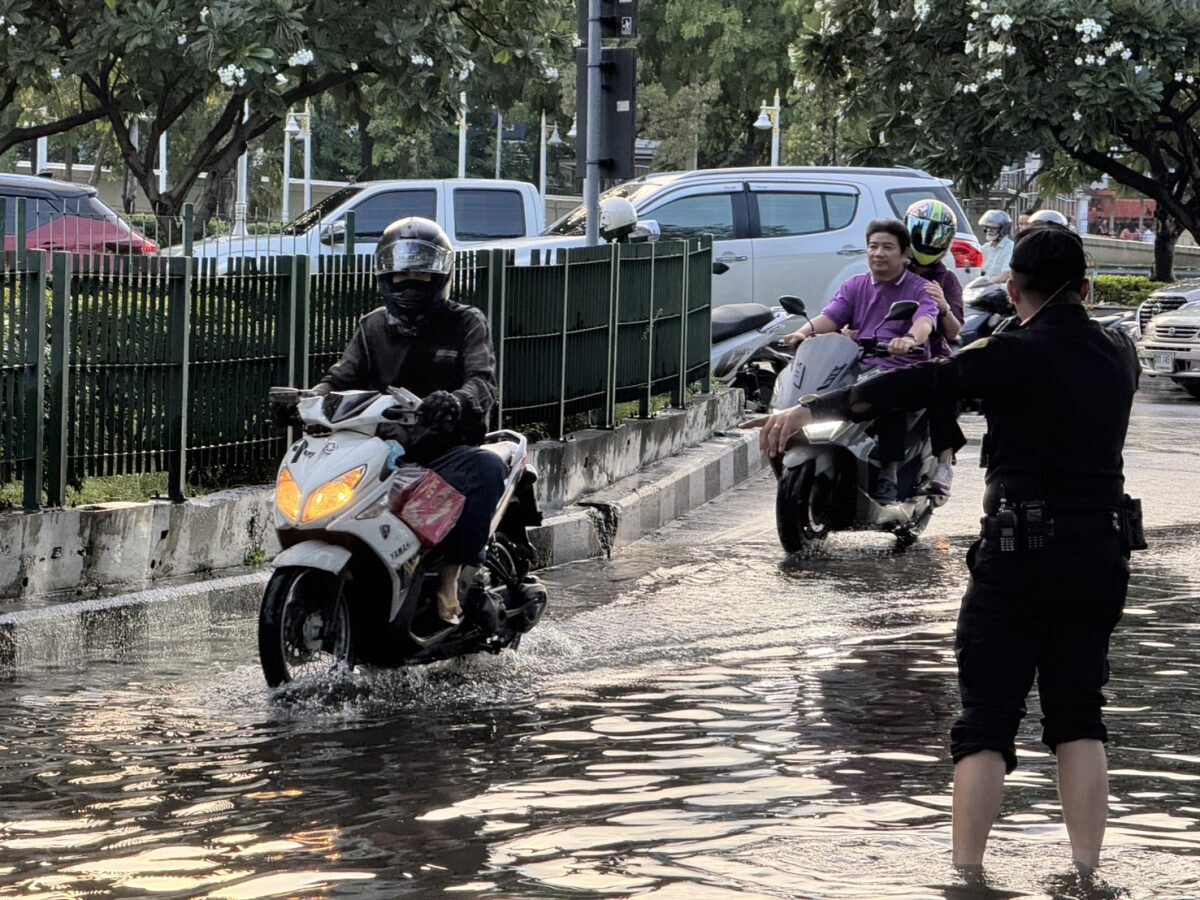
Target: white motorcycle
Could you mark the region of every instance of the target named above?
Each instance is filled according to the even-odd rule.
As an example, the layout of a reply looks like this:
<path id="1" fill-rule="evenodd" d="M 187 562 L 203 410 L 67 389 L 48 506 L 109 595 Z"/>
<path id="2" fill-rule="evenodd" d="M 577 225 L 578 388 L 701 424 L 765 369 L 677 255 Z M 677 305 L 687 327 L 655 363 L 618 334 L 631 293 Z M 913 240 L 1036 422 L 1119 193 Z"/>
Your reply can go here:
<path id="1" fill-rule="evenodd" d="M 448 625 L 437 617 L 435 595 L 440 567 L 438 544 L 457 520 L 464 498 L 426 467 L 394 461 L 391 444 L 375 435 L 383 423 L 414 424 L 420 400 L 406 389 L 320 393 L 292 388 L 273 388 L 271 401 L 296 406 L 303 430 L 280 464 L 276 481 L 275 524 L 283 550 L 274 561 L 275 570 L 265 590 L 259 617 L 258 642 L 263 671 L 270 686 L 356 664 L 391 667 L 422 663 L 485 650 L 496 653 L 519 644 L 521 636 L 538 622 L 546 603 L 546 588 L 528 572 L 535 557 L 524 529 L 541 521 L 533 488 L 537 474 L 529 464 L 526 437 L 510 430 L 490 433 L 483 447 L 499 456 L 508 467 L 504 490 L 493 517 L 484 567 L 465 570 L 460 589 L 465 616 L 461 625 Z"/>
<path id="2" fill-rule="evenodd" d="M 879 530 L 894 533 L 901 548 L 912 544 L 945 497 L 925 491 L 936 462 L 923 413 L 909 414 L 905 440 L 905 456 L 898 473 L 898 501 L 881 505 L 871 495 L 878 479 L 879 461 L 873 457 L 877 442 L 870 432 L 871 422 L 831 421 L 811 423 L 795 436 L 775 472 L 779 479 L 776 502 L 777 531 L 784 550 L 790 554 L 815 548 L 834 530 Z M 863 369 L 859 364 L 865 356 L 887 356 L 887 345 L 872 338 L 850 339 L 838 333 L 813 336 L 800 344 L 791 366 L 779 375 L 770 407 L 775 411 L 796 405 L 804 395 L 826 393 L 881 374 L 882 369 Z M 894 302 L 885 321 L 907 321 L 919 307 L 912 300 Z"/>
<path id="3" fill-rule="evenodd" d="M 714 308 L 711 314 L 712 347 L 710 362 L 710 378 L 727 387 L 742 388 L 747 410 L 754 412 L 766 410 L 777 377 L 791 362 L 790 354 L 781 351 L 774 346 L 796 328 L 795 317 L 803 315 L 803 304 L 796 310 L 791 297 L 783 297 L 781 306 L 772 308 L 758 303 L 730 304 Z"/>

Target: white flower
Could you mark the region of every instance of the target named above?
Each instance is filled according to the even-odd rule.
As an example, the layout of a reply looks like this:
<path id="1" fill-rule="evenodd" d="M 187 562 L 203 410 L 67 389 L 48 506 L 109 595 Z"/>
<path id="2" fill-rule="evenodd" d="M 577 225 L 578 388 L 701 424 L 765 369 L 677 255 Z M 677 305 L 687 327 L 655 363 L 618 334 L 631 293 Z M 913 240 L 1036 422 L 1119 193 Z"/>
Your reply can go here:
<path id="1" fill-rule="evenodd" d="M 1195 79 L 1193 75 L 1188 75 L 1185 80 L 1189 85 L 1194 83 Z"/>
<path id="2" fill-rule="evenodd" d="M 992 17 L 991 22 L 992 29 L 1003 31 L 1007 31 L 1011 29 L 1013 22 L 1012 17 L 1006 14 L 997 14 Z"/>
<path id="3" fill-rule="evenodd" d="M 1105 48 L 1105 54 L 1110 57 L 1116 55 L 1126 48 L 1122 41 L 1114 41 Z"/>
<path id="4" fill-rule="evenodd" d="M 1078 122 L 1082 120 L 1082 114 L 1077 110 L 1073 112 L 1072 117 L 1075 122 Z"/>
<path id="5" fill-rule="evenodd" d="M 999 68 L 995 68 L 988 71 L 984 77 L 988 80 L 996 80 L 1003 77 L 1003 70 Z"/>
<path id="6" fill-rule="evenodd" d="M 6 16 L 0 15 L 0 26 L 4 25 L 6 20 Z"/>
<path id="7" fill-rule="evenodd" d="M 1095 59 L 1095 64 L 1100 67 L 1105 66 L 1107 62 L 1106 58 L 1098 55 Z"/>
<path id="8" fill-rule="evenodd" d="M 1175 82 L 1181 82 L 1185 79 L 1183 73 L 1175 73 L 1174 78 Z"/>
<path id="9" fill-rule="evenodd" d="M 201 22 L 205 20 L 210 16 L 210 11 L 208 7 L 203 7 L 200 11 L 200 16 Z"/>
<path id="10" fill-rule="evenodd" d="M 1120 55 L 1123 60 L 1128 60 L 1132 58 L 1133 52 L 1132 50 L 1127 48 L 1128 49 L 1123 50 Z"/>
<path id="11" fill-rule="evenodd" d="M 304 66 L 310 64 L 314 58 L 312 51 L 306 48 L 302 48 L 294 53 L 289 58 L 289 65 L 294 66 Z"/>
<path id="12" fill-rule="evenodd" d="M 177 38 L 177 43 L 182 46 L 188 44 L 188 38 L 186 34 L 180 34 Z"/>
<path id="13" fill-rule="evenodd" d="M 279 84 L 287 84 L 287 77 L 282 73 L 275 73 L 275 81 Z"/>
<path id="14" fill-rule="evenodd" d="M 1085 59 L 1086 63 L 1089 65 L 1095 65 L 1098 58 L 1093 54 L 1088 54 Z"/>
<path id="15" fill-rule="evenodd" d="M 969 41 L 964 44 L 964 53 L 968 55 L 975 53 L 975 44 Z"/>
<path id="16" fill-rule="evenodd" d="M 1136 74 L 1141 74 L 1146 70 L 1146 66 L 1142 65 L 1135 65 L 1134 69 Z"/>
<path id="17" fill-rule="evenodd" d="M 931 10 L 931 5 L 929 0 L 914 0 L 914 13 L 917 19 L 923 21 L 927 18 Z"/>
<path id="18" fill-rule="evenodd" d="M 409 57 L 412 64 L 420 66 L 433 66 L 433 60 L 429 57 L 422 54 L 414 54 Z"/>
<path id="19" fill-rule="evenodd" d="M 1004 45 L 994 40 L 989 40 L 986 46 L 986 52 L 989 54 L 996 54 L 1002 52 L 1004 48 Z"/>
<path id="20" fill-rule="evenodd" d="M 349 65 L 350 70 L 353 71 L 358 71 L 358 66 L 357 62 L 351 62 Z"/>
<path id="21" fill-rule="evenodd" d="M 906 82 L 899 85 L 899 90 L 904 93 L 910 93 L 913 89 L 914 86 L 912 82 Z"/>
<path id="22" fill-rule="evenodd" d="M 60 78 L 62 74 L 60 68 L 55 67 L 50 70 L 49 74 L 51 78 L 56 80 Z"/>
<path id="23" fill-rule="evenodd" d="M 1074 61 L 1077 66 L 1083 66 L 1084 62 L 1083 58 L 1076 56 Z"/>
<path id="24" fill-rule="evenodd" d="M 1015 55 L 1017 51 L 1016 45 L 1008 45 L 1005 49 L 1005 55 L 1010 57 Z"/>
<path id="25" fill-rule="evenodd" d="M 217 70 L 218 77 L 222 84 L 228 87 L 236 87 L 244 86 L 246 82 L 245 69 L 229 63 L 228 65 L 221 67 Z"/>
<path id="26" fill-rule="evenodd" d="M 979 85 L 975 83 L 963 85 L 963 93 L 977 93 L 979 89 Z"/>
<path id="27" fill-rule="evenodd" d="M 871 35 L 877 38 L 882 36 L 882 30 L 878 25 L 871 30 Z"/>
<path id="28" fill-rule="evenodd" d="M 18 32 L 17 26 L 10 24 L 7 29 L 7 33 L 11 36 L 16 36 Z"/>
<path id="29" fill-rule="evenodd" d="M 980 12 L 977 10 L 971 13 L 971 19 L 977 21 L 980 17 Z"/>
<path id="30" fill-rule="evenodd" d="M 920 126 L 923 124 L 923 119 L 919 117 L 917 117 L 913 120 L 915 125 Z"/>
<path id="31" fill-rule="evenodd" d="M 1093 19 L 1089 17 L 1084 19 L 1076 26 L 1075 30 L 1080 36 L 1080 40 L 1085 44 L 1099 38 L 1103 33 L 1103 27 Z"/>

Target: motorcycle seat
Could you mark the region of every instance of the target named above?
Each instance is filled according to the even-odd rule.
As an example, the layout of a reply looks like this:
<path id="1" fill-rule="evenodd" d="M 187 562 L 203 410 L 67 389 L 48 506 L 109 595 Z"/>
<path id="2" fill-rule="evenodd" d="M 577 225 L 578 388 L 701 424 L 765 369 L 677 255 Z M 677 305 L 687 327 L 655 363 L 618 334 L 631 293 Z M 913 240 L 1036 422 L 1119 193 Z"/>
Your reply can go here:
<path id="1" fill-rule="evenodd" d="M 513 459 L 517 449 L 517 445 L 510 441 L 499 441 L 482 444 L 482 448 L 498 455 L 511 470 Z"/>
<path id="2" fill-rule="evenodd" d="M 712 342 L 716 343 L 737 335 L 756 329 L 772 321 L 774 315 L 769 308 L 762 304 L 754 303 L 741 303 L 720 306 L 713 309 L 711 314 Z"/>

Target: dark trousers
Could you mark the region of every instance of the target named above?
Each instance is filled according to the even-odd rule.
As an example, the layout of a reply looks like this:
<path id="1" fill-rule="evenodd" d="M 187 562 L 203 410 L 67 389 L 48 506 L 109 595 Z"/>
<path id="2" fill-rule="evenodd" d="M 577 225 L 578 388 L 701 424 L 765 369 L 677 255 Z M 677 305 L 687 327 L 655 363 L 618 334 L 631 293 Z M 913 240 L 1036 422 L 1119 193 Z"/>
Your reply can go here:
<path id="1" fill-rule="evenodd" d="M 927 418 L 933 454 L 937 455 L 946 450 L 958 451 L 965 445 L 966 439 L 958 423 L 958 403 L 954 401 L 945 401 L 929 405 L 927 409 Z"/>
<path id="2" fill-rule="evenodd" d="M 903 409 L 883 411 L 874 421 L 874 428 L 877 444 L 876 455 L 881 463 L 896 463 L 904 461 L 908 413 Z"/>
<path id="3" fill-rule="evenodd" d="M 889 410 L 879 415 L 875 420 L 874 427 L 877 443 L 877 457 L 882 463 L 901 462 L 905 459 L 905 444 L 907 429 L 908 413 L 904 410 Z M 958 425 L 958 407 L 956 402 L 951 401 L 932 405 L 925 410 L 934 455 L 948 449 L 956 451 L 966 444 L 966 439 Z"/>
<path id="4" fill-rule="evenodd" d="M 440 546 L 447 563 L 475 566 L 482 565 L 485 560 L 484 552 L 490 532 L 490 523 L 504 489 L 504 482 L 508 472 L 507 466 L 496 454 L 478 447 L 461 446 L 451 449 L 428 466 L 465 497 L 464 507 L 457 522 Z"/>
<path id="5" fill-rule="evenodd" d="M 1101 689 L 1109 678 L 1108 649 L 1110 636 L 1122 613 L 1129 574 L 1128 555 L 1117 535 L 1079 539 L 1054 539 L 1051 547 L 1042 551 L 1001 553 L 995 540 L 982 540 L 971 546 L 967 563 L 972 575 L 958 617 L 955 645 L 963 712 L 950 731 L 954 762 L 985 749 L 1003 754 L 1009 772 L 1016 768 L 1015 736 L 1036 676 L 1043 714 L 1043 742 L 1053 750 L 1061 743 L 1082 739 L 1108 740 L 1101 713 L 1105 700 Z"/>

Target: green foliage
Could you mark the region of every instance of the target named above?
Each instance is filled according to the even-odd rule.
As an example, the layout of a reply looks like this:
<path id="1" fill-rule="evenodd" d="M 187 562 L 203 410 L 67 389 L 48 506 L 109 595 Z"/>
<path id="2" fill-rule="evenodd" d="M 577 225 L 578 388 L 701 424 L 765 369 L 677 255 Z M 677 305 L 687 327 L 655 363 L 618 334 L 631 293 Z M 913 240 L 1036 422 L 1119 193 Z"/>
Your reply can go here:
<path id="1" fill-rule="evenodd" d="M 1095 300 L 1098 304 L 1137 307 L 1154 291 L 1162 287 L 1164 283 L 1140 276 L 1122 276 L 1100 275 L 1094 279 Z"/>
<path id="2" fill-rule="evenodd" d="M 641 131 L 661 142 L 653 161 L 655 170 L 688 170 L 697 168 L 700 147 L 707 134 L 707 113 L 720 95 L 720 86 L 716 83 L 686 85 L 669 95 L 661 84 L 646 85 L 639 90 L 638 101 Z"/>

